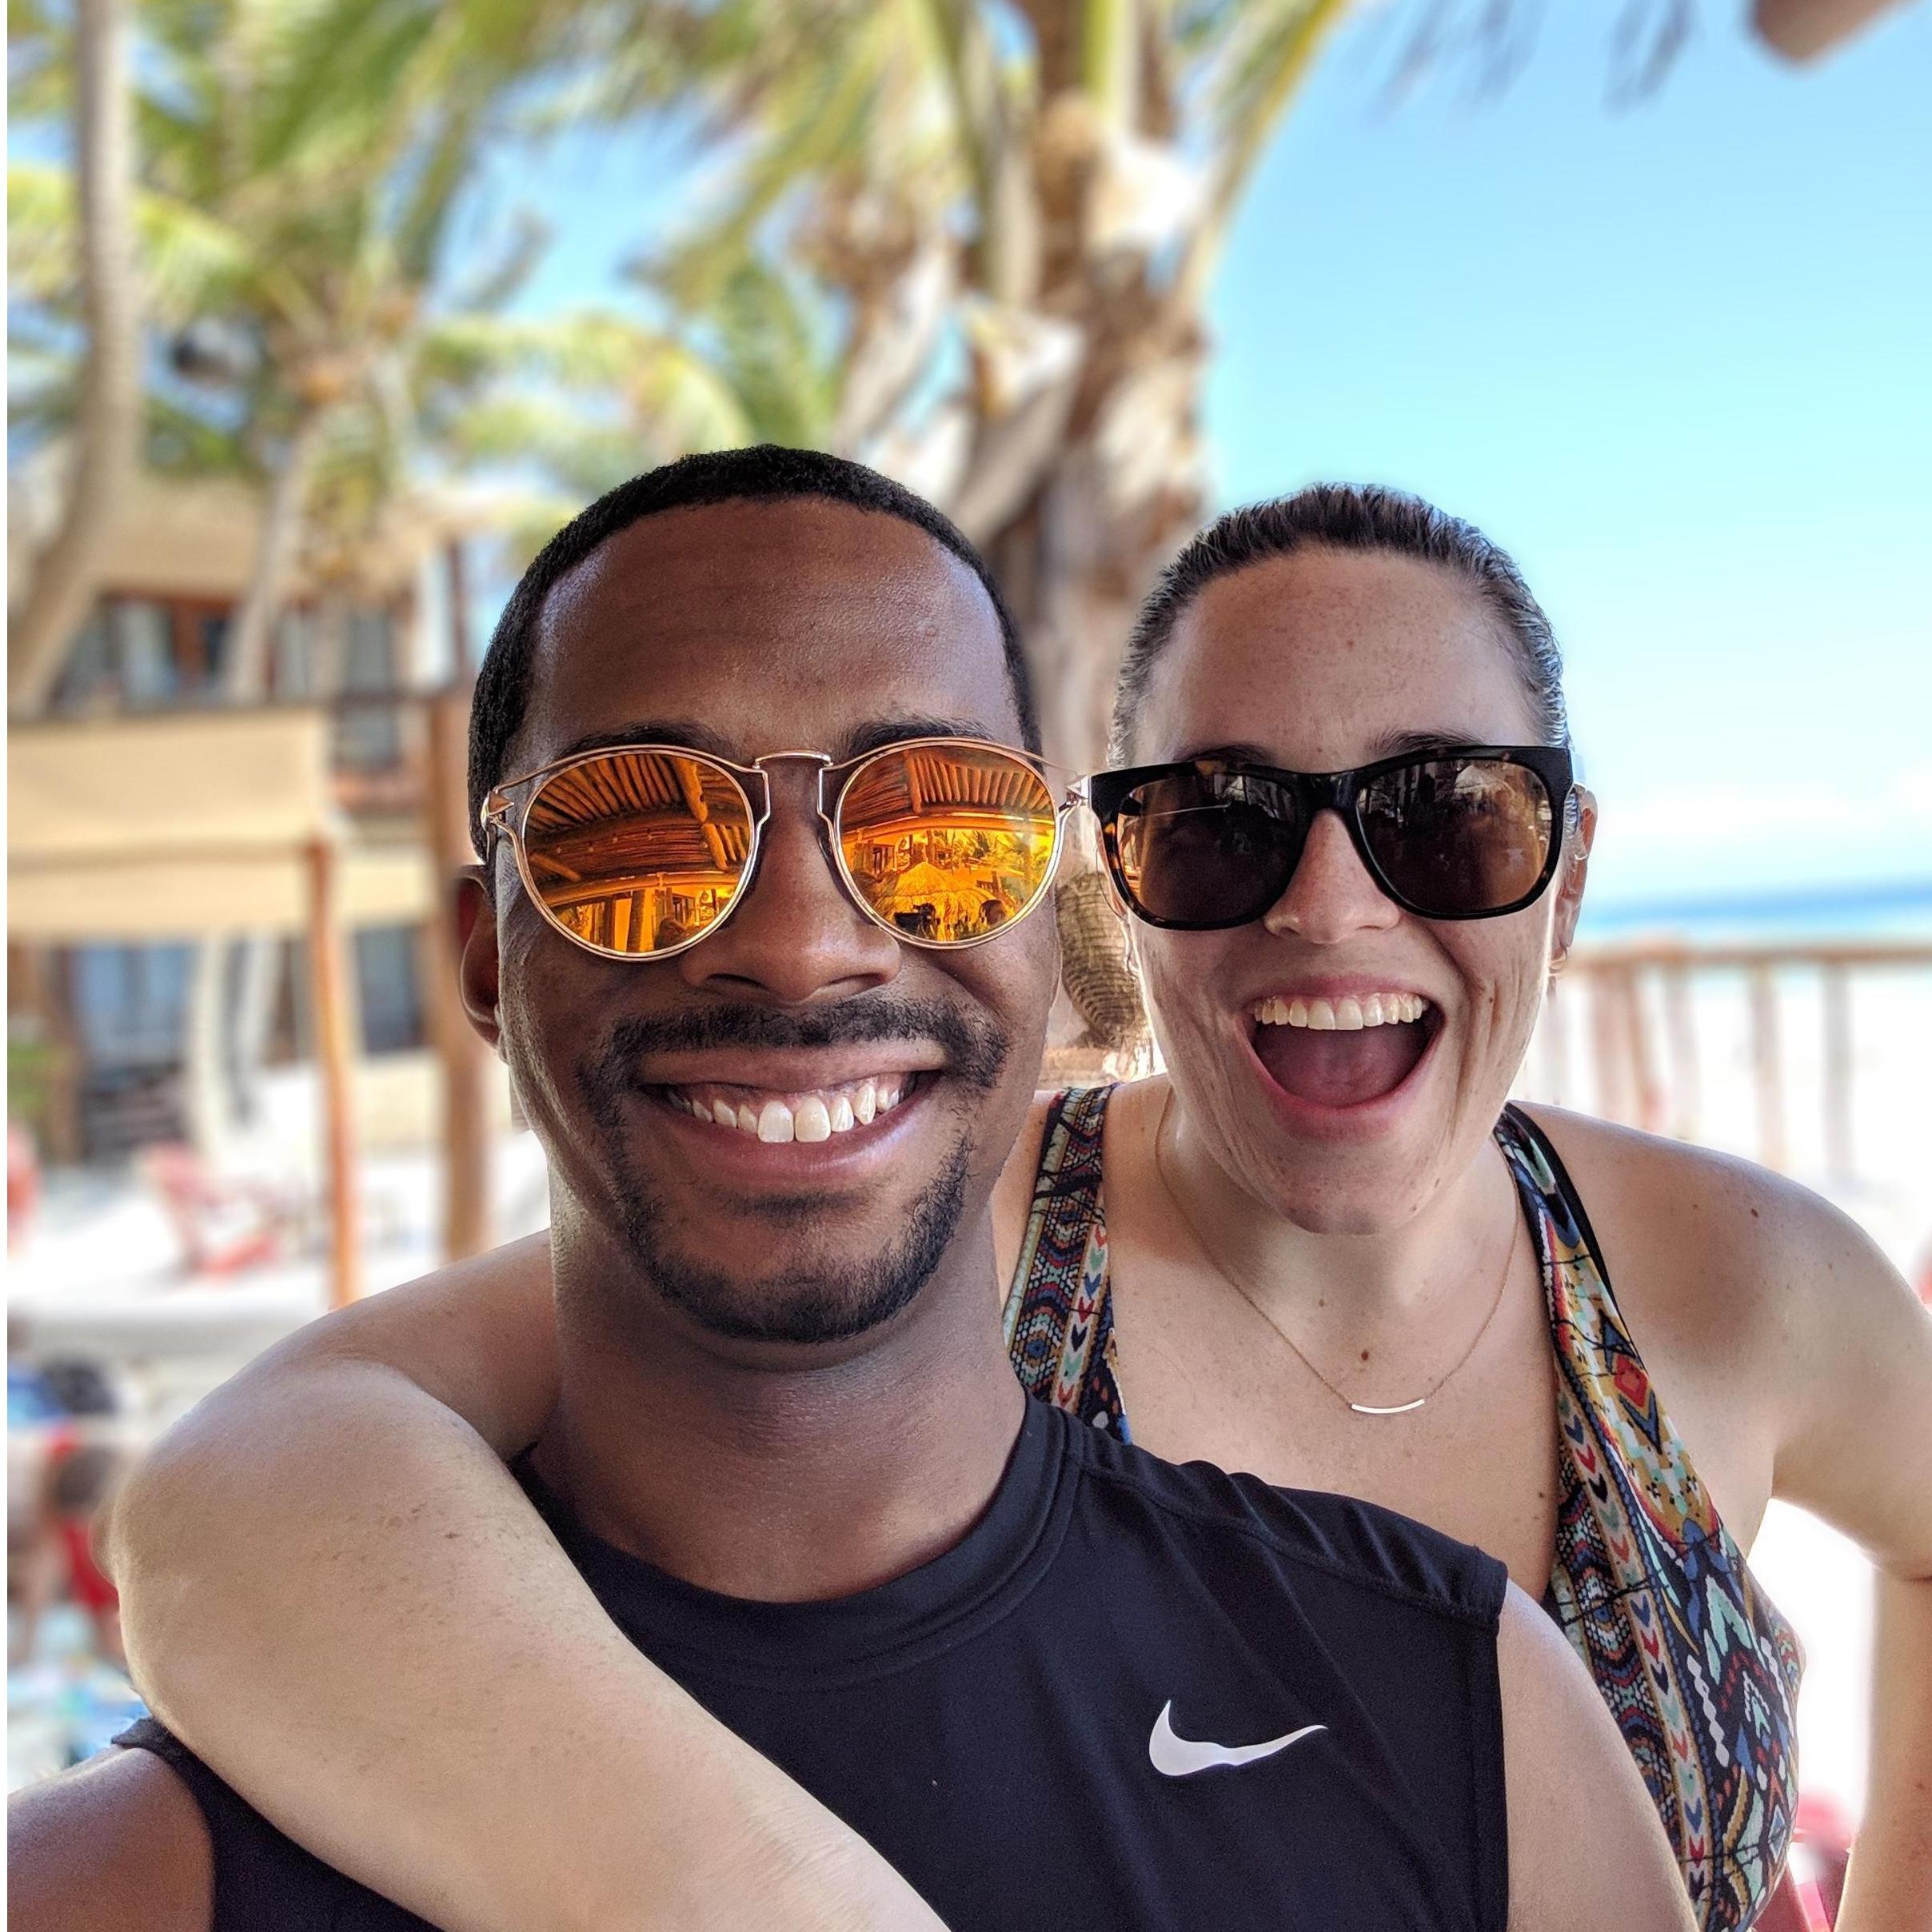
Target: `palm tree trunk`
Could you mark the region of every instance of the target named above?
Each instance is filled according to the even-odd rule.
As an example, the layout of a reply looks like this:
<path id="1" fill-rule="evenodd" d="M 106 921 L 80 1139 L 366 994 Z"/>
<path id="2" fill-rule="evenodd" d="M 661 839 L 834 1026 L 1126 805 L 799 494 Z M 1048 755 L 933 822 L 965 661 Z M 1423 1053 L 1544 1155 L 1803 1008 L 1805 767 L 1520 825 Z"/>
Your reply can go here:
<path id="1" fill-rule="evenodd" d="M 232 703 L 259 702 L 268 695 L 269 649 L 302 532 L 307 493 L 327 413 L 322 409 L 309 409 L 298 417 L 269 487 L 249 579 L 234 618 L 227 643 L 227 665 L 222 681 L 225 697 Z"/>
<path id="2" fill-rule="evenodd" d="M 45 708 L 74 635 L 94 601 L 112 521 L 138 461 L 142 416 L 139 374 L 139 301 L 133 252 L 130 210 L 134 164 L 126 29 L 119 0 L 77 0 L 77 150 L 78 161 L 80 279 L 88 338 L 71 471 L 59 526 L 37 564 L 26 605 L 11 632 L 8 697 L 14 709 L 31 713 Z"/>
<path id="3" fill-rule="evenodd" d="M 217 1164 L 252 1104 L 260 1065 L 246 1039 L 250 1000 L 258 998 L 275 956 L 272 940 L 260 934 L 237 938 L 206 937 L 197 945 L 184 1053 L 183 1091 L 191 1136 L 205 1157 Z M 238 705 L 261 702 L 269 695 L 269 649 L 301 533 L 303 510 L 325 413 L 310 410 L 298 420 L 269 491 L 249 579 L 229 632 L 222 690 L 226 701 Z"/>

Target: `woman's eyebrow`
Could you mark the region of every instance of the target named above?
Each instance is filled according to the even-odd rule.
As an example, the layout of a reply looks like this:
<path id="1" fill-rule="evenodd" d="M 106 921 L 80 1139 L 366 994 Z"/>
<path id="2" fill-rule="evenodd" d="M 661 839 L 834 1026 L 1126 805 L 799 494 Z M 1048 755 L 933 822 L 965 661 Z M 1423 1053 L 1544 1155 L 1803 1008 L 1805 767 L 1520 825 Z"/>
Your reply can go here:
<path id="1" fill-rule="evenodd" d="M 1233 762 L 1271 767 L 1275 766 L 1275 755 L 1265 748 L 1252 744 L 1223 743 L 1190 748 L 1177 754 L 1170 762 L 1181 764 L 1210 760 Z"/>
<path id="2" fill-rule="evenodd" d="M 1380 733 L 1370 740 L 1363 764 L 1410 754 L 1434 752 L 1455 747 L 1484 744 L 1492 741 L 1487 734 L 1463 728 L 1408 729 Z M 1171 761 L 1185 763 L 1204 760 L 1227 761 L 1278 768 L 1277 753 L 1251 744 L 1218 743 L 1188 748 Z"/>
<path id="3" fill-rule="evenodd" d="M 1488 734 L 1459 728 L 1439 728 L 1423 730 L 1407 730 L 1382 735 L 1373 741 L 1374 760 L 1414 752 L 1428 752 L 1455 747 L 1484 744 L 1493 741 Z"/>

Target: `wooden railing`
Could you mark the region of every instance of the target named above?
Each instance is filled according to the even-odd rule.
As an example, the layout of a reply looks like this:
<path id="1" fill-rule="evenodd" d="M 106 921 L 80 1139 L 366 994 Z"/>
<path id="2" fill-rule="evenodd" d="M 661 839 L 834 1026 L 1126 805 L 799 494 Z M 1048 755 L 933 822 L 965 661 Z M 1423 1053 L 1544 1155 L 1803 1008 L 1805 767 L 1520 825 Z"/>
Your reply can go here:
<path id="1" fill-rule="evenodd" d="M 1903 973 L 1923 984 L 1922 1022 L 1901 1044 L 1918 1051 L 1932 1029 L 1932 942 L 1917 941 L 1823 942 L 1698 946 L 1663 941 L 1578 948 L 1547 1004 L 1522 1084 L 1523 1092 L 1683 1139 L 1706 1137 L 1706 1012 L 1716 984 L 1727 979 L 1743 1000 L 1758 1160 L 1775 1168 L 1792 1164 L 1787 997 L 1808 980 L 1816 989 L 1822 1049 L 1817 1086 L 1821 1147 L 1828 1172 L 1847 1177 L 1858 1172 L 1854 983 L 1870 976 Z"/>

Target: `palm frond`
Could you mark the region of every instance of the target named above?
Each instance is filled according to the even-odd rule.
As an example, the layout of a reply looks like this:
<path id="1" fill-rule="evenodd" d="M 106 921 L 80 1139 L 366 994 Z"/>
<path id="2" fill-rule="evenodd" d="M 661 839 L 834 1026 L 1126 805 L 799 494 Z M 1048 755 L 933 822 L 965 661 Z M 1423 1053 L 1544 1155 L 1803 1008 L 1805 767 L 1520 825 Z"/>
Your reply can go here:
<path id="1" fill-rule="evenodd" d="M 1210 87 L 1205 119 L 1213 158 L 1213 183 L 1208 211 L 1192 236 L 1176 284 L 1183 301 L 1198 302 L 1241 194 L 1281 118 L 1307 78 L 1327 37 L 1348 11 L 1350 0 L 1254 0 L 1218 15 L 1225 37 L 1210 59 Z"/>

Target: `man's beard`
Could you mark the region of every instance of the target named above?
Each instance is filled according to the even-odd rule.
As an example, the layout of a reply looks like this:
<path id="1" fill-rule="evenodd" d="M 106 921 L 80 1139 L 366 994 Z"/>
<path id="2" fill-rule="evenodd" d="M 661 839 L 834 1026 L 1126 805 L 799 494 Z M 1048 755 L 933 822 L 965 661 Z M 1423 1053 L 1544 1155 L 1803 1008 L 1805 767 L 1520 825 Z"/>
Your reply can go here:
<path id="1" fill-rule="evenodd" d="M 753 1008 L 715 1008 L 702 1012 L 620 1023 L 596 1060 L 579 1071 L 579 1088 L 603 1140 L 621 1235 L 645 1282 L 709 1332 L 724 1338 L 802 1343 L 828 1343 L 858 1336 L 890 1320 L 912 1303 L 955 1239 L 964 1209 L 970 1162 L 969 1139 L 963 1133 L 948 1159 L 910 1204 L 899 1231 L 887 1245 L 855 1262 L 815 1263 L 808 1256 L 750 1280 L 715 1269 L 667 1235 L 671 1219 L 637 1164 L 636 1114 L 623 1103 L 637 1091 L 629 1070 L 645 1054 L 736 1046 L 810 1048 L 888 1040 L 940 1043 L 948 1050 L 947 1075 L 986 1095 L 996 1090 L 1010 1043 L 992 1023 L 929 1001 L 878 1000 L 799 1014 Z M 826 1210 L 823 1200 L 780 1198 L 756 1204 L 750 1213 L 772 1230 L 773 1248 L 808 1248 Z"/>
<path id="2" fill-rule="evenodd" d="M 956 1233 L 964 1202 L 968 1160 L 963 1140 L 944 1167 L 912 1202 L 903 1230 L 888 1246 L 852 1265 L 786 1267 L 748 1282 L 713 1269 L 665 1239 L 665 1219 L 643 1180 L 633 1175 L 622 1185 L 621 1231 L 630 1254 L 657 1293 L 712 1333 L 725 1338 L 802 1343 L 832 1343 L 860 1335 L 889 1320 L 910 1304 L 936 1268 Z M 765 1215 L 780 1243 L 788 1227 L 804 1233 L 823 1207 L 774 1204 Z"/>

